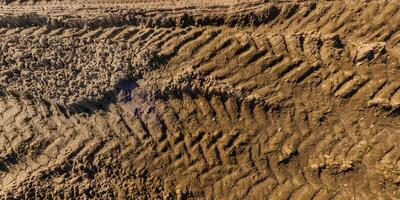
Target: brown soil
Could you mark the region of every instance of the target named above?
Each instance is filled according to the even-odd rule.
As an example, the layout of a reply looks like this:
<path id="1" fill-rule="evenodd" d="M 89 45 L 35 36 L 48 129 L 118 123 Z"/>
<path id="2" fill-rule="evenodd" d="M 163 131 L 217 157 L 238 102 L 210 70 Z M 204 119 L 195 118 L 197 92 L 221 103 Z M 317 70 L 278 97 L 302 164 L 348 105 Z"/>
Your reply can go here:
<path id="1" fill-rule="evenodd" d="M 326 1 L 238 1 L 234 0 L 152 1 L 121 0 L 105 1 L 24 1 L 4 0 L 0 7 L 0 174 L 0 196 L 5 199 L 323 199 L 400 199 L 400 61 L 400 2 L 377 0 L 347 1 L 336 0 Z"/>

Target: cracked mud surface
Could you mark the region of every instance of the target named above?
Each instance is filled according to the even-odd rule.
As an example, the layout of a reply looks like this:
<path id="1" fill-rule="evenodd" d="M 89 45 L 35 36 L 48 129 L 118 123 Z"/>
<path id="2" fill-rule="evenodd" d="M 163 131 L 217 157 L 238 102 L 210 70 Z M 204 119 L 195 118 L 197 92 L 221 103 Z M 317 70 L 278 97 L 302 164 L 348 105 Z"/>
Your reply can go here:
<path id="1" fill-rule="evenodd" d="M 211 3 L 203 1 L 89 1 L 85 3 L 65 1 L 19 1 L 7 0 L 0 7 L 0 188 L 0 196 L 4 199 L 361 199 L 400 199 L 400 122 L 400 82 L 399 43 L 400 3 L 393 1 L 224 1 L 216 0 Z"/>

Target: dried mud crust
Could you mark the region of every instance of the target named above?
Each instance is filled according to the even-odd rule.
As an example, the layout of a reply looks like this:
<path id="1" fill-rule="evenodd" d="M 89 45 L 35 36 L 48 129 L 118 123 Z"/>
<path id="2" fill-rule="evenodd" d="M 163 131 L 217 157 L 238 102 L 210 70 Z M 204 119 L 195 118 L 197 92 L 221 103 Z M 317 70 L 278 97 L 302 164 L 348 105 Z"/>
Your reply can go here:
<path id="1" fill-rule="evenodd" d="M 141 4 L 130 2 L 132 15 L 142 15 L 139 20 L 127 17 L 123 8 L 120 13 L 109 14 L 120 8 L 98 2 L 91 4 L 94 8 L 79 8 L 74 14 L 67 5 L 56 17 L 56 6 L 41 11 L 41 2 L 31 8 L 35 12 L 28 15 L 14 2 L 18 14 L 3 16 L 0 20 L 1 50 L 0 65 L 0 193 L 4 199 L 88 199 L 380 199 L 400 199 L 399 149 L 400 79 L 398 45 L 400 34 L 396 28 L 399 15 L 397 2 L 383 1 L 262 2 L 250 3 L 234 4 L 229 8 L 222 6 L 208 7 L 194 2 L 197 6 L 162 9 L 155 3 L 140 11 L 132 8 Z"/>

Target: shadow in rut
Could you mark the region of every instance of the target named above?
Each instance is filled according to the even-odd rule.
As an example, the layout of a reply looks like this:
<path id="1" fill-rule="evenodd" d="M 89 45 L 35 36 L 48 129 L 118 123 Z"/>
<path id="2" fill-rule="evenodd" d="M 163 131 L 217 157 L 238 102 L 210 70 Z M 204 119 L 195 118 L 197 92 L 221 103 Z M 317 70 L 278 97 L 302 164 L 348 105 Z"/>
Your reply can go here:
<path id="1" fill-rule="evenodd" d="M 118 102 L 127 102 L 132 100 L 131 94 L 134 89 L 138 86 L 135 80 L 125 79 L 121 79 L 123 80 L 118 81 L 113 90 L 109 91 L 102 95 L 102 97 L 97 99 L 85 99 L 66 106 L 58 105 L 61 112 L 68 115 L 75 114 L 83 113 L 92 114 L 98 110 L 109 111 L 109 106 Z"/>

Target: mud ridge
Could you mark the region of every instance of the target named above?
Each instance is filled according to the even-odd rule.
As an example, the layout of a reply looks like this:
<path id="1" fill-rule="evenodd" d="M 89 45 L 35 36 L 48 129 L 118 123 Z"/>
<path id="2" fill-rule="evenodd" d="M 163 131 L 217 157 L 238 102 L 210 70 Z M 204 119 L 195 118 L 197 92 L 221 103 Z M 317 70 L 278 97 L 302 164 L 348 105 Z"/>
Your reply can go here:
<path id="1" fill-rule="evenodd" d="M 50 28 L 81 28 L 88 27 L 93 29 L 101 27 L 128 26 L 143 26 L 151 28 L 158 27 L 169 28 L 173 27 L 204 26 L 221 26 L 226 25 L 230 27 L 235 27 L 258 26 L 269 23 L 281 15 L 284 15 L 280 12 L 285 12 L 280 5 L 269 5 L 262 8 L 257 8 L 257 10 L 247 11 L 236 13 L 218 14 L 220 15 L 211 14 L 199 15 L 196 13 L 187 12 L 182 14 L 172 15 L 163 14 L 155 15 L 144 10 L 140 11 L 136 10 L 133 12 L 129 11 L 119 10 L 120 14 L 115 14 L 111 13 L 103 16 L 83 19 L 72 15 L 53 18 L 49 16 L 43 15 L 36 13 L 32 13 L 17 15 L 4 16 L 0 17 L 0 27 L 23 27 L 46 26 Z M 312 2 L 310 5 L 300 4 L 293 4 L 293 9 L 285 11 L 289 13 L 284 14 L 286 18 L 290 17 L 298 10 L 300 6 L 305 6 L 316 7 Z"/>

